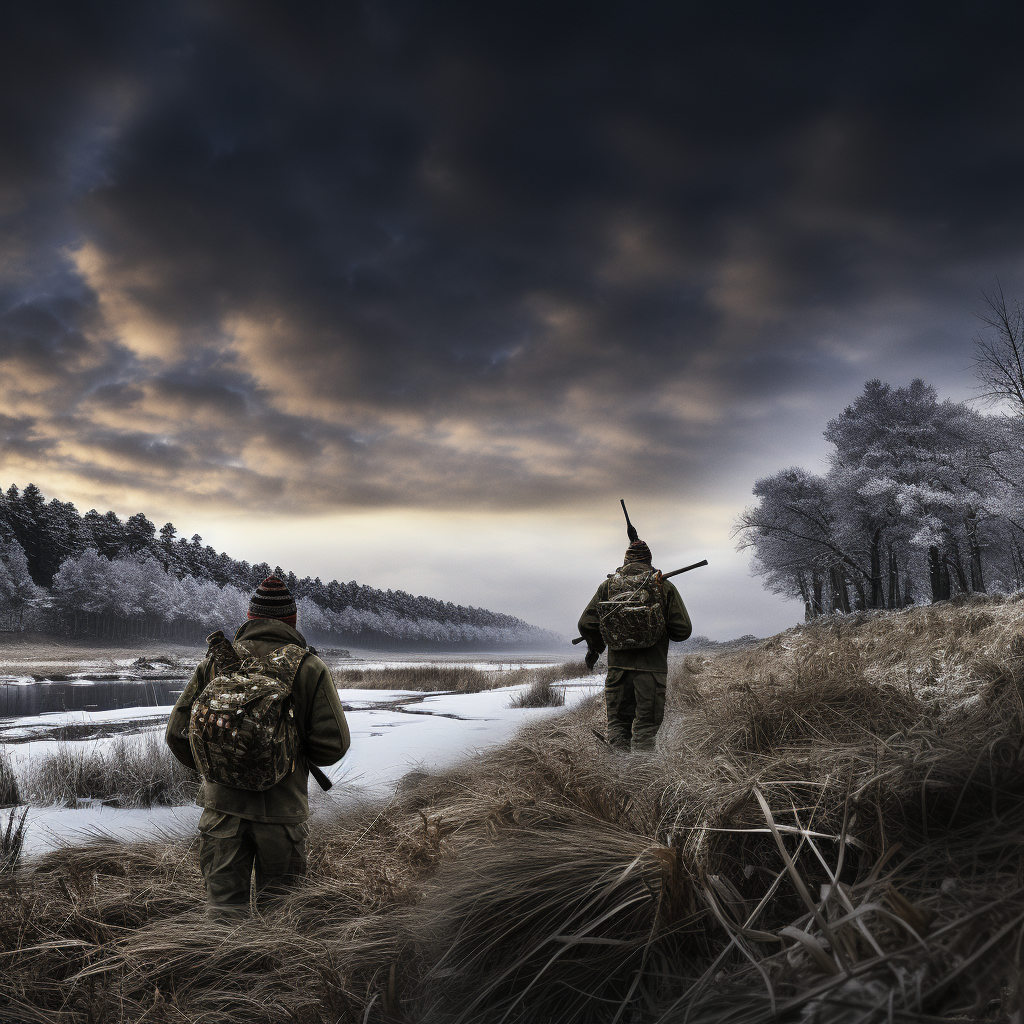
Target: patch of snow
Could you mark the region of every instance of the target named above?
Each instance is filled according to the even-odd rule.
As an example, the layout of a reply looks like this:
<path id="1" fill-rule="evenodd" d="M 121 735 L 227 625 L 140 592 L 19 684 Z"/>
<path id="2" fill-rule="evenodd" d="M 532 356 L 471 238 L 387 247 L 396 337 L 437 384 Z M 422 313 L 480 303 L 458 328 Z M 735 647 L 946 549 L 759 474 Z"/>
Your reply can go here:
<path id="1" fill-rule="evenodd" d="M 43 808 L 29 807 L 23 851 L 26 858 L 36 857 L 61 846 L 87 843 L 94 838 L 109 836 L 125 840 L 146 839 L 162 836 L 182 836 L 195 831 L 202 811 L 198 806 L 158 807 L 147 809 L 126 809 L 95 805 L 90 807 L 68 808 L 49 807 Z"/>
<path id="2" fill-rule="evenodd" d="M 130 708 L 89 711 L 81 710 L 47 713 L 39 715 L 7 719 L 4 724 L 16 728 L 43 725 L 50 727 L 68 725 L 91 725 L 125 721 L 135 719 L 161 716 L 167 719 L 174 705 L 156 705 Z"/>
<path id="3" fill-rule="evenodd" d="M 155 705 L 149 706 L 99 711 L 86 711 L 82 710 L 48 713 L 0 720 L 0 742 L 22 741 L 41 732 L 45 733 L 57 728 L 69 726 L 100 726 L 124 722 L 152 720 L 166 721 L 174 705 Z"/>
<path id="4" fill-rule="evenodd" d="M 485 672 L 551 667 L 551 661 L 504 661 L 500 662 L 490 661 L 445 661 L 441 660 L 427 661 L 362 661 L 356 658 L 339 660 L 335 663 L 337 672 L 352 670 L 369 671 L 378 671 L 390 669 L 434 668 L 454 667 L 473 669 Z"/>
<path id="5" fill-rule="evenodd" d="M 525 684 L 472 694 L 426 693 L 395 690 L 340 690 L 341 699 L 351 708 L 346 714 L 353 745 L 339 764 L 323 769 L 336 785 L 329 793 L 323 794 L 312 780 L 310 784 L 310 801 L 313 814 L 358 800 L 390 798 L 403 775 L 412 770 L 438 771 L 512 738 L 525 723 L 562 713 L 562 708 L 519 709 L 508 707 L 513 697 L 529 687 Z M 94 803 L 91 807 L 30 807 L 24 848 L 26 857 L 35 857 L 62 844 L 84 842 L 100 834 L 126 839 L 193 833 L 200 813 L 199 807 L 160 807 L 138 810 L 112 808 Z M 96 712 L 74 712 L 26 717 L 11 722 L 25 730 L 41 726 L 128 722 L 160 716 L 160 732 L 171 707 L 152 707 Z M 60 748 L 106 750 L 117 737 L 74 741 L 34 740 L 5 747 L 19 775 L 30 762 Z M 565 688 L 567 708 L 603 689 L 602 677 L 558 683 Z M 403 707 L 369 707 L 410 698 L 423 698 Z"/>

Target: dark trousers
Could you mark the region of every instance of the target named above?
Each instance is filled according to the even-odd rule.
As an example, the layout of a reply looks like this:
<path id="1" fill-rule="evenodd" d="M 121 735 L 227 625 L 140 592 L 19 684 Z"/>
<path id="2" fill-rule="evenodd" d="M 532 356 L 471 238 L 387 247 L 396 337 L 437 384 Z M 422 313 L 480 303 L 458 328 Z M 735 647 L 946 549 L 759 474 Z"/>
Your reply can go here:
<path id="1" fill-rule="evenodd" d="M 663 720 L 667 679 L 664 674 L 611 668 L 607 672 L 605 687 L 608 741 L 616 748 L 637 751 L 650 751 L 654 749 L 656 734 Z"/>
<path id="2" fill-rule="evenodd" d="M 246 917 L 250 908 L 252 875 L 255 868 L 257 903 L 261 904 L 283 893 L 294 880 L 306 873 L 305 823 L 295 824 L 262 823 L 206 809 L 199 822 L 199 861 L 206 888 L 209 917 L 227 922 Z"/>

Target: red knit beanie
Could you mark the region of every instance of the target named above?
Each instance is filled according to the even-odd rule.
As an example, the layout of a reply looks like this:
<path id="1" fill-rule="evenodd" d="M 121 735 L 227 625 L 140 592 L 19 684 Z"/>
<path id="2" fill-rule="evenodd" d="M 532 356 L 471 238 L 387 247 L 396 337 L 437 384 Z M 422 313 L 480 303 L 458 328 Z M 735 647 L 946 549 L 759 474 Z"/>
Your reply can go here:
<path id="1" fill-rule="evenodd" d="M 275 576 L 270 576 L 256 589 L 249 603 L 248 612 L 248 619 L 278 619 L 294 627 L 297 620 L 297 610 L 295 600 L 283 582 Z"/>

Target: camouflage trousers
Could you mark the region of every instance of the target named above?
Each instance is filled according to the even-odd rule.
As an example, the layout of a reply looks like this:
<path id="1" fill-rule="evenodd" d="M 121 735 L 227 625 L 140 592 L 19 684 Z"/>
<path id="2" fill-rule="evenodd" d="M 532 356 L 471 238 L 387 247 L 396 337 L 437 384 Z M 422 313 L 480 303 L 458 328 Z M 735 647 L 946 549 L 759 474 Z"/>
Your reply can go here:
<path id="1" fill-rule="evenodd" d="M 607 740 L 617 749 L 639 751 L 653 751 L 656 734 L 663 720 L 667 682 L 665 674 L 614 668 L 609 668 L 605 683 L 605 693 L 607 717 Z"/>
<path id="2" fill-rule="evenodd" d="M 199 825 L 199 861 L 206 888 L 208 917 L 228 923 L 242 919 L 249 915 L 252 877 L 255 868 L 257 905 L 261 907 L 283 893 L 296 878 L 306 873 L 306 823 L 294 824 L 262 823 L 207 809 L 202 814 Z"/>

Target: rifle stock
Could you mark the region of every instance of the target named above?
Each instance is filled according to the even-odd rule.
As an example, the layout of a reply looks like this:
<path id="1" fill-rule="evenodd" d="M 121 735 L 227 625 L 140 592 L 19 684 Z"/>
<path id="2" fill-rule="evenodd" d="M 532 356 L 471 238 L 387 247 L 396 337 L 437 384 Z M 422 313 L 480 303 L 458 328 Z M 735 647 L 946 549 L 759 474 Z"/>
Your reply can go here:
<path id="1" fill-rule="evenodd" d="M 333 783 L 319 767 L 307 761 L 307 767 L 310 773 L 324 792 L 332 789 Z"/>

